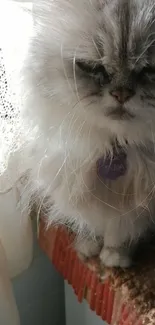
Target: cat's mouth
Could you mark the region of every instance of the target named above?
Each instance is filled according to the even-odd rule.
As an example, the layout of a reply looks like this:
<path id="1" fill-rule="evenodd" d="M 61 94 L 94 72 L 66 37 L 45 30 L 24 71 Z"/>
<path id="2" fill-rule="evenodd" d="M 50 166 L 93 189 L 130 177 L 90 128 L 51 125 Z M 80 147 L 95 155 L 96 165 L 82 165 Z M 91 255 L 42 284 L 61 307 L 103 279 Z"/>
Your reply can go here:
<path id="1" fill-rule="evenodd" d="M 107 116 L 111 118 L 111 119 L 118 120 L 129 120 L 134 118 L 135 116 L 130 112 L 123 107 L 121 106 L 118 107 L 114 109 L 111 109 L 107 114 Z"/>

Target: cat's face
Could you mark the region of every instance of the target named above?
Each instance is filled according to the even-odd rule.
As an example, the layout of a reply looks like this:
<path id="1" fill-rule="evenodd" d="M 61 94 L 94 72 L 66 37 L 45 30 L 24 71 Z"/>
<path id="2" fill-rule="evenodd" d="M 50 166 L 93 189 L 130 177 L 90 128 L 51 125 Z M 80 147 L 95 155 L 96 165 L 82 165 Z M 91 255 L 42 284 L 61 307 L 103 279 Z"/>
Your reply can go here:
<path id="1" fill-rule="evenodd" d="M 81 0 L 77 1 L 73 0 L 55 0 L 51 9 L 54 19 L 51 23 L 51 36 L 57 44 L 54 50 L 59 64 L 59 73 L 57 78 L 56 85 L 61 84 L 62 93 L 62 97 L 70 97 L 73 90 L 76 99 L 72 109 L 90 123 L 100 128 L 107 128 L 117 135 L 124 136 L 129 140 L 133 137 L 137 137 L 138 141 L 142 141 L 141 136 L 145 137 L 148 131 L 155 132 L 155 4 L 154 0 Z"/>

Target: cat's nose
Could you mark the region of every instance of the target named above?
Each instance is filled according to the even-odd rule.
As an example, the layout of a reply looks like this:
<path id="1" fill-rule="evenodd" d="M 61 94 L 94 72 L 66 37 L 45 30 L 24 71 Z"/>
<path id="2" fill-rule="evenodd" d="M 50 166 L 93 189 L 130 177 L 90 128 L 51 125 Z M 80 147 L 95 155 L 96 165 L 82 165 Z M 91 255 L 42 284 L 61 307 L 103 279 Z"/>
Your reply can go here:
<path id="1" fill-rule="evenodd" d="M 110 93 L 118 102 L 122 104 L 129 100 L 134 94 L 134 91 L 130 89 L 126 88 L 121 88 L 113 90 Z"/>

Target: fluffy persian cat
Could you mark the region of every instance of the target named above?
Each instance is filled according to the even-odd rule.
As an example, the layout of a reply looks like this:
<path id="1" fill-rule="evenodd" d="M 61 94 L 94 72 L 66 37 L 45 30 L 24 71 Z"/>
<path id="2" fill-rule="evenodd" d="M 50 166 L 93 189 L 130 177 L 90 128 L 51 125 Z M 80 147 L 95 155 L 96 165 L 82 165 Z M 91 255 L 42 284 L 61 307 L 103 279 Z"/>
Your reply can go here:
<path id="1" fill-rule="evenodd" d="M 155 217 L 153 203 L 155 175 L 155 152 L 154 148 L 155 134 L 155 0 L 37 0 L 34 10 L 35 29 L 23 71 L 25 94 L 25 116 L 33 127 L 37 129 L 37 136 L 33 139 L 37 160 L 35 166 L 30 173 L 32 196 L 39 199 L 38 204 L 48 217 L 49 223 L 60 223 L 67 224 L 77 232 L 76 248 L 81 255 L 87 258 L 94 255 L 99 254 L 102 263 L 107 266 L 115 266 L 128 267 L 131 263 L 131 255 L 138 239 L 144 237 L 147 231 L 154 226 Z"/>

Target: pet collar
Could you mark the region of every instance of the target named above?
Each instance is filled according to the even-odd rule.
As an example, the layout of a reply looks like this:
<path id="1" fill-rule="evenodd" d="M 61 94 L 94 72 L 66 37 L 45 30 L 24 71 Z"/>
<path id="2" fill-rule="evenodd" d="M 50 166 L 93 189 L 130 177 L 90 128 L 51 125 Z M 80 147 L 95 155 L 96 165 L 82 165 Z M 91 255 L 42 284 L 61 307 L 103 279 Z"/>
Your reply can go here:
<path id="1" fill-rule="evenodd" d="M 114 150 L 114 153 L 112 158 L 110 154 L 106 157 L 101 157 L 97 162 L 97 172 L 99 177 L 102 178 L 111 180 L 115 180 L 126 173 L 127 167 L 127 156 L 125 152 L 122 148 L 117 148 L 117 150 Z"/>

